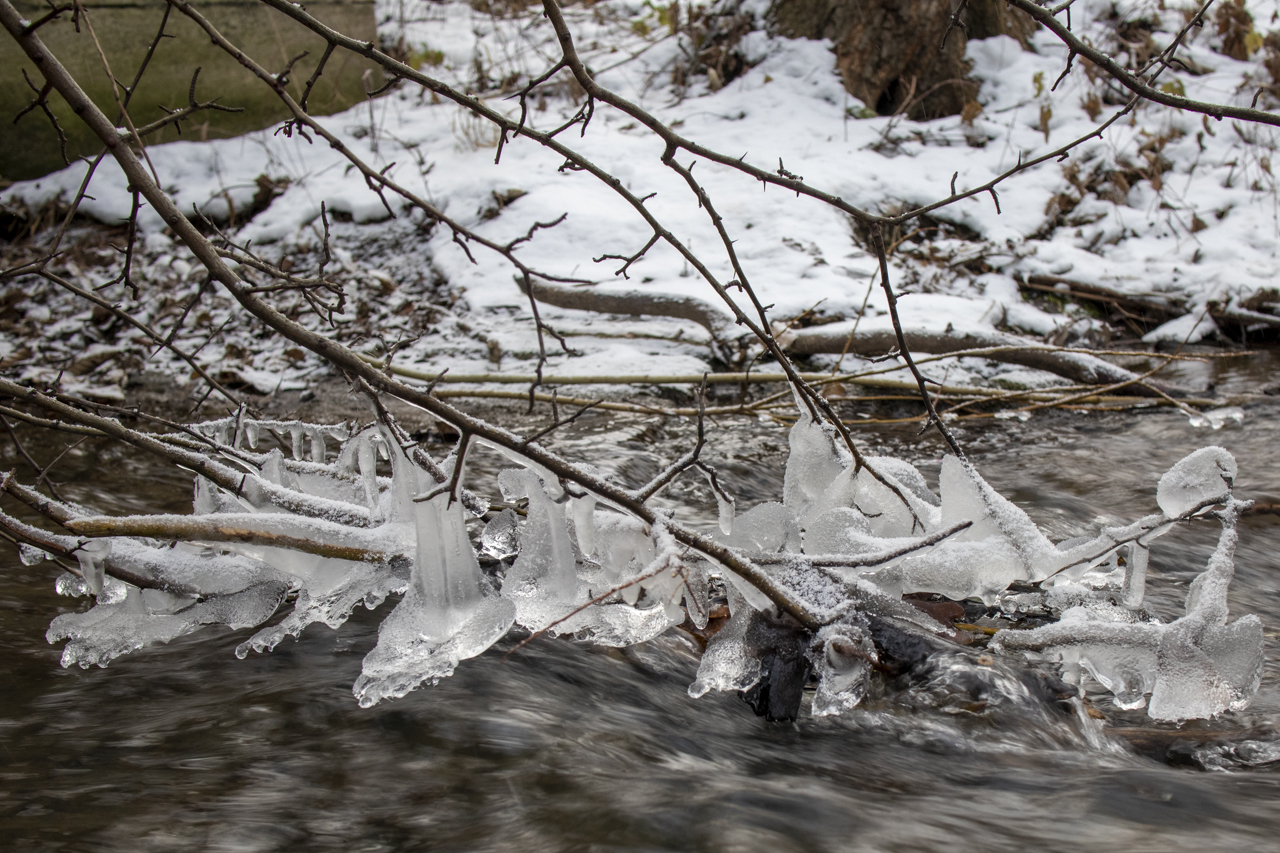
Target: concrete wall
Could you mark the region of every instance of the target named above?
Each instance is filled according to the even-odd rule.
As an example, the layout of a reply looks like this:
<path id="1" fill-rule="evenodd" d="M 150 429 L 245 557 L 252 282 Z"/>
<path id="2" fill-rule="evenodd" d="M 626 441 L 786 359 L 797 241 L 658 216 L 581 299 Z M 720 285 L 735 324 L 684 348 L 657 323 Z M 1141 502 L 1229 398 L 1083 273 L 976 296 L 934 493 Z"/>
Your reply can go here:
<path id="1" fill-rule="evenodd" d="M 286 118 L 288 113 L 266 86 L 215 46 L 193 22 L 174 10 L 165 30 L 176 37 L 163 39 L 129 108 L 137 127 L 163 117 L 160 105 L 173 109 L 186 105 L 192 72 L 201 66 L 196 96 L 201 102 L 217 97 L 222 105 L 245 107 L 244 113 L 203 112 L 183 125 L 182 138 L 200 139 L 231 136 L 271 125 Z M 44 83 L 26 56 L 6 34 L 0 37 L 0 177 L 10 180 L 34 178 L 63 166 L 56 135 L 47 118 L 37 109 L 13 125 L 13 117 L 36 96 L 21 77 L 24 67 L 37 88 Z M 271 72 L 281 71 L 291 57 L 308 50 L 310 54 L 294 66 L 289 87 L 296 99 L 321 56 L 326 43 L 283 15 L 251 0 L 195 0 L 194 4 L 229 39 Z M 116 78 L 130 83 L 157 30 L 166 5 L 162 0 L 85 0 L 85 7 Z M 119 114 L 101 62 L 85 26 L 77 34 L 68 14 L 42 27 L 37 33 L 111 119 Z M 341 50 L 331 58 L 309 101 L 312 114 L 330 114 L 365 100 L 363 74 L 371 65 Z M 309 11 L 323 23 L 361 40 L 376 40 L 373 0 L 323 0 L 306 4 Z M 69 139 L 68 157 L 94 156 L 102 147 L 55 93 L 49 101 Z M 31 0 L 19 0 L 15 4 L 28 20 L 37 20 L 49 7 Z M 148 144 L 179 139 L 176 130 L 169 127 L 148 138 Z M 381 85 L 384 77 L 372 70 L 371 89 Z"/>

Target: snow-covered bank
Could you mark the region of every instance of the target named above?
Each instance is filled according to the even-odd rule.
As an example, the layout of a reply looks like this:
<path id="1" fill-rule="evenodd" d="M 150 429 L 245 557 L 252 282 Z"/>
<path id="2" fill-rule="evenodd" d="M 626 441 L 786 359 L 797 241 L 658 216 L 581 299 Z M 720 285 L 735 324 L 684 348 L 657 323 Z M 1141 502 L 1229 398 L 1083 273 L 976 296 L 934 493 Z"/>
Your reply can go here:
<path id="1" fill-rule="evenodd" d="M 1109 327 L 1078 305 L 1025 301 L 1014 276 L 1052 275 L 1132 295 L 1176 295 L 1190 313 L 1146 334 L 1146 340 L 1197 340 L 1215 331 L 1205 312 L 1210 301 L 1261 307 L 1276 275 L 1280 209 L 1270 166 L 1274 132 L 1146 106 L 1080 147 L 1066 161 L 1043 163 L 1002 185 L 998 209 L 989 195 L 957 203 L 903 236 L 892 260 L 905 324 L 924 331 L 1020 332 L 1041 340 L 1103 342 Z M 650 4 L 612 1 L 565 11 L 596 78 L 699 143 L 770 170 L 781 167 L 863 209 L 887 213 L 931 202 L 958 188 L 981 185 L 1012 166 L 1084 136 L 1118 110 L 1104 80 L 1080 63 L 1052 90 L 1067 61 L 1066 48 L 1041 30 L 1030 53 L 1006 36 L 968 43 L 982 112 L 923 123 L 873 117 L 839 85 L 828 42 L 772 38 L 761 26 L 738 45 L 751 68 L 715 92 L 705 76 L 677 89 L 671 74 L 683 51 Z M 337 262 L 350 293 L 338 336 L 376 351 L 402 343 L 396 358 L 424 370 L 529 372 L 539 349 L 528 306 L 503 258 L 474 247 L 474 264 L 445 228 L 425 229 L 393 200 L 394 219 L 337 150 L 267 130 L 231 140 L 156 146 L 149 157 L 179 204 L 236 225 L 235 238 L 304 270 L 318 263 L 320 204 L 347 221 L 336 226 Z M 647 242 L 650 228 L 610 188 L 585 174 L 561 170 L 563 159 L 525 139 L 510 141 L 495 164 L 496 134 L 469 113 L 404 86 L 364 106 L 320 121 L 364 160 L 428 199 L 480 235 L 504 243 L 567 213 L 561 226 L 539 231 L 518 251 L 526 264 L 547 273 L 591 279 L 599 289 L 635 288 L 714 299 L 707 286 L 673 249 L 658 245 L 620 279 L 607 255 L 630 256 Z M 831 208 L 760 184 L 728 168 L 700 161 L 695 172 L 723 217 L 756 292 L 781 324 L 800 316 L 880 332 L 890 325 L 883 293 L 875 285 L 875 263 L 847 218 Z M 461 4 L 387 2 L 379 12 L 387 42 L 400 40 L 435 74 L 515 116 L 520 106 L 502 95 L 501 81 L 529 80 L 554 62 L 554 33 L 537 14 L 498 20 Z M 604 319 L 589 312 L 544 308 L 544 319 L 566 338 L 572 353 L 550 351 L 550 373 L 569 374 L 699 373 L 710 365 L 705 330 L 684 320 Z M 711 223 L 679 176 L 661 165 L 662 142 L 626 116 L 601 106 L 583 136 L 569 130 L 562 139 L 649 201 L 652 211 L 725 281 L 734 277 Z M 0 361 L 50 378 L 70 363 L 94 354 L 79 372 L 100 392 L 123 381 L 129 368 L 110 351 L 129 348 L 128 331 L 111 332 L 80 303 L 45 285 L 18 282 L 23 293 L 8 302 L 22 316 L 0 332 Z M 319 363 L 280 341 L 258 338 L 228 300 L 207 291 L 180 339 L 203 362 L 263 391 L 302 384 Z M 144 210 L 145 243 L 133 275 L 142 285 L 165 285 L 166 297 L 136 300 L 118 286 L 106 292 L 142 321 L 167 330 L 200 292 L 201 273 L 188 252 L 165 237 L 155 216 Z M 1191 36 L 1181 69 L 1161 79 L 1198 99 L 1247 104 L 1258 86 L 1270 83 L 1266 47 L 1245 62 L 1226 57 L 1211 24 Z M 1187 20 L 1153 2 L 1090 3 L 1072 8 L 1077 32 L 1116 48 L 1116 21 L 1145 22 L 1126 31 L 1162 47 Z M 6 189 L 0 202 L 34 209 L 76 193 L 84 165 Z M 109 162 L 96 175 L 83 211 L 108 224 L 127 218 L 132 198 Z M 959 384 L 1002 378 L 1022 384 L 1055 382 L 1052 376 L 972 359 L 936 368 L 938 379 Z M 562 72 L 561 82 L 531 100 L 528 123 L 544 131 L 565 122 L 579 106 Z M 105 249 L 66 258 L 67 270 L 91 287 L 110 281 L 116 256 Z M 1276 17 L 1275 2 L 1250 2 L 1259 30 Z M 274 185 L 283 192 L 247 223 L 242 215 Z"/>

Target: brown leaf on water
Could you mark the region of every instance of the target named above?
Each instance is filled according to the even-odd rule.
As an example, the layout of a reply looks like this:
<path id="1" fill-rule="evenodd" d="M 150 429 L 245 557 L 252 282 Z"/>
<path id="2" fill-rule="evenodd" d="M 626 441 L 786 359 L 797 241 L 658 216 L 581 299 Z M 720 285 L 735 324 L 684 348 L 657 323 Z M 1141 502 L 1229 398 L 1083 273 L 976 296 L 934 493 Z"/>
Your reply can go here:
<path id="1" fill-rule="evenodd" d="M 698 643 L 700 650 L 704 651 L 710 639 L 726 625 L 730 617 L 728 606 L 720 605 L 710 609 L 707 625 L 703 628 L 699 628 L 693 624 L 691 620 L 686 618 L 679 628 L 687 633 Z"/>

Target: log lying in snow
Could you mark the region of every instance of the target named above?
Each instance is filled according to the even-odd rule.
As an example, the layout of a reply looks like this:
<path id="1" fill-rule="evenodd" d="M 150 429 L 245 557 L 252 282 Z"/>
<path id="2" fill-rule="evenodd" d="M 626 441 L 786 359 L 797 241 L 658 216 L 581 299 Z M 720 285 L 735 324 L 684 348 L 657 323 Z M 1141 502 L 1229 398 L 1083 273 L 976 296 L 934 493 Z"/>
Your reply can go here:
<path id="1" fill-rule="evenodd" d="M 940 355 L 976 349 L 998 348 L 982 357 L 1050 372 L 1081 384 L 1108 385 L 1133 382 L 1129 392 L 1138 396 L 1190 396 L 1186 390 L 1152 382 L 1137 383 L 1138 374 L 1086 353 L 1068 352 L 1009 334 L 997 332 L 967 333 L 905 330 L 905 338 L 910 351 Z M 738 329 L 722 310 L 703 299 L 667 293 L 640 291 L 602 291 L 591 288 L 571 288 L 535 282 L 532 293 L 538 301 L 556 307 L 612 314 L 668 317 L 693 321 L 708 330 L 717 349 L 740 334 Z M 780 342 L 791 354 L 804 355 L 845 353 L 866 357 L 881 357 L 898 346 L 893 330 L 858 330 L 851 340 L 847 329 L 824 326 L 788 333 Z"/>
<path id="2" fill-rule="evenodd" d="M 1087 353 L 1065 351 L 1001 332 L 964 333 L 906 329 L 903 335 L 911 352 L 941 355 L 978 349 L 1007 348 L 980 357 L 1051 372 L 1080 384 L 1101 385 L 1135 382 L 1126 391 L 1138 396 L 1160 396 L 1156 388 L 1173 396 L 1190 396 L 1190 391 L 1148 381 L 1137 384 L 1138 374 Z M 893 330 L 859 330 L 850 341 L 849 331 L 825 326 L 798 331 L 786 344 L 789 352 L 799 355 L 847 353 L 867 357 L 881 356 L 898 346 Z"/>
<path id="3" fill-rule="evenodd" d="M 1025 291 L 1044 292 L 1072 299 L 1088 301 L 1122 310 L 1127 318 L 1154 324 L 1162 323 L 1191 313 L 1186 299 L 1173 295 L 1148 295 L 1124 293 L 1100 285 L 1049 275 L 1032 275 L 1024 279 L 1015 275 L 1019 288 Z M 1233 298 L 1227 301 L 1211 300 L 1207 303 L 1207 313 L 1216 323 L 1280 328 L 1280 316 L 1259 311 L 1249 306 L 1247 300 L 1242 303 Z"/>
<path id="4" fill-rule="evenodd" d="M 1137 313 L 1137 318 L 1148 322 L 1161 323 L 1181 316 L 1187 312 L 1185 300 L 1173 295 L 1155 294 L 1147 295 L 1120 292 L 1101 285 L 1050 275 L 1031 275 L 1024 278 L 1020 275 L 1015 275 L 1015 280 L 1021 290 L 1048 293 L 1068 299 L 1080 299 L 1114 307 Z"/>
<path id="5" fill-rule="evenodd" d="M 657 316 L 688 320 L 706 328 L 717 347 L 739 336 L 740 332 L 732 320 L 721 310 L 703 299 L 667 293 L 635 290 L 620 291 L 616 290 L 603 291 L 592 288 L 571 288 L 536 282 L 532 286 L 534 296 L 539 302 L 561 308 L 589 311 L 597 313 L 643 316 Z"/>
<path id="6" fill-rule="evenodd" d="M 1209 301 L 1208 306 L 1209 315 L 1220 325 L 1230 323 L 1246 327 L 1263 325 L 1273 327 L 1280 327 L 1280 317 L 1265 313 L 1248 309 L 1234 302 L 1229 302 L 1225 305 L 1216 301 Z"/>

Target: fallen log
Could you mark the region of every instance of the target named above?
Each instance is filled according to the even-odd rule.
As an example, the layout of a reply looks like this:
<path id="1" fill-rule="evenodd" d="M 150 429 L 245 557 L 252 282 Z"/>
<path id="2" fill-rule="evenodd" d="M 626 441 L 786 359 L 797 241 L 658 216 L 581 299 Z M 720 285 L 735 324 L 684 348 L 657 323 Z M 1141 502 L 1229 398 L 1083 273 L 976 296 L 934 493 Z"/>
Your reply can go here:
<path id="1" fill-rule="evenodd" d="M 1081 384 L 1098 385 L 1132 384 L 1132 393 L 1142 397 L 1191 396 L 1191 391 L 1139 378 L 1136 373 L 1089 354 L 1064 350 L 1010 334 L 997 332 L 969 333 L 903 330 L 910 351 L 942 355 L 976 349 L 995 348 L 985 358 L 1043 370 Z M 630 291 L 603 291 L 592 288 L 570 288 L 535 282 L 532 295 L 540 302 L 558 307 L 602 313 L 668 317 L 689 320 L 705 327 L 719 347 L 737 336 L 737 329 L 721 309 L 700 298 L 659 292 Z M 789 353 L 802 355 L 846 353 L 864 357 L 879 357 L 896 349 L 898 343 L 892 329 L 859 330 L 851 336 L 844 323 L 791 331 L 778 340 Z"/>
<path id="2" fill-rule="evenodd" d="M 1150 296 L 1120 292 L 1101 285 L 1050 275 L 1033 275 L 1025 277 L 1018 275 L 1014 277 L 1021 290 L 1047 293 L 1063 297 L 1086 300 L 1122 309 L 1122 313 L 1136 312 L 1136 318 L 1158 325 L 1186 314 L 1185 301 L 1177 296 Z"/>
<path id="3" fill-rule="evenodd" d="M 704 327 L 718 345 L 738 337 L 741 333 L 723 310 L 700 298 L 668 293 L 633 290 L 601 290 L 585 287 L 571 288 L 536 282 L 532 284 L 533 297 L 539 302 L 561 308 L 589 311 L 596 313 L 643 316 L 657 316 L 688 320 Z"/>
<path id="4" fill-rule="evenodd" d="M 1209 301 L 1208 306 L 1208 314 L 1219 324 L 1231 323 L 1245 327 L 1262 325 L 1280 328 L 1280 317 L 1270 314 L 1247 309 L 1233 301 L 1226 304 L 1216 301 Z"/>
<path id="5" fill-rule="evenodd" d="M 998 332 L 967 333 L 904 329 L 904 338 L 912 352 L 943 354 L 990 348 L 998 350 L 982 357 L 1046 371 L 1085 385 L 1110 385 L 1133 382 L 1130 391 L 1137 396 L 1161 396 L 1161 391 L 1172 396 L 1190 396 L 1188 390 L 1140 379 L 1138 374 L 1086 353 L 1068 351 L 1031 342 L 1014 335 Z M 798 331 L 785 345 L 789 352 L 799 355 L 846 353 L 866 357 L 882 356 L 898 347 L 893 329 L 859 330 L 851 338 L 849 331 L 831 325 Z"/>
<path id="6" fill-rule="evenodd" d="M 1027 277 L 1015 276 L 1019 288 L 1024 291 L 1049 293 L 1057 296 L 1096 303 L 1117 309 L 1125 319 L 1156 325 L 1190 314 L 1185 298 L 1174 296 L 1150 296 L 1119 292 L 1100 285 L 1049 275 L 1032 275 Z M 1212 300 L 1207 303 L 1207 313 L 1218 324 L 1233 324 L 1247 327 L 1262 325 L 1280 329 L 1280 316 L 1256 310 L 1248 301 L 1241 303 L 1233 299 L 1226 301 Z"/>

